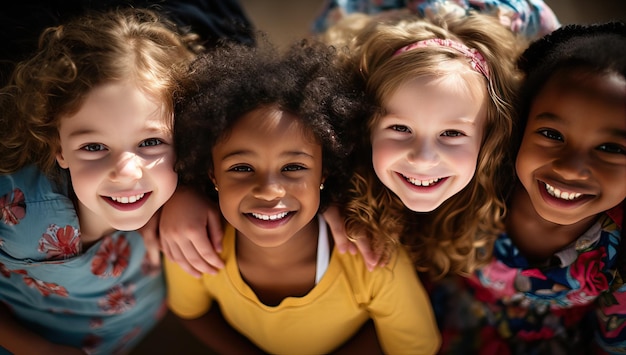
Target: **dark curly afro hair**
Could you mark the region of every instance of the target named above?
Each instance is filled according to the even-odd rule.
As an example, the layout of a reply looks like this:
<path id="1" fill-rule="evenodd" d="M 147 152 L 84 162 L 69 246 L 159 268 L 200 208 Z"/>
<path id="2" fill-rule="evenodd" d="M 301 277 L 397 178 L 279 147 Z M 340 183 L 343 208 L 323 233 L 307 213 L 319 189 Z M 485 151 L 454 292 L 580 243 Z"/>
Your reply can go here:
<path id="1" fill-rule="evenodd" d="M 363 121 L 370 111 L 360 87 L 351 79 L 351 75 L 339 69 L 335 49 L 319 42 L 304 40 L 293 45 L 281 53 L 266 40 L 259 41 L 256 47 L 229 43 L 208 52 L 193 62 L 187 74 L 181 81 L 181 88 L 175 106 L 174 138 L 178 158 L 176 168 L 182 183 L 199 189 L 216 201 L 217 195 L 208 176 L 213 164 L 211 154 L 212 148 L 242 116 L 258 108 L 272 106 L 296 116 L 312 131 L 322 146 L 323 160 L 323 171 L 327 175 L 322 192 L 320 209 L 324 208 L 330 202 L 339 201 L 347 187 L 352 173 L 351 154 Z"/>

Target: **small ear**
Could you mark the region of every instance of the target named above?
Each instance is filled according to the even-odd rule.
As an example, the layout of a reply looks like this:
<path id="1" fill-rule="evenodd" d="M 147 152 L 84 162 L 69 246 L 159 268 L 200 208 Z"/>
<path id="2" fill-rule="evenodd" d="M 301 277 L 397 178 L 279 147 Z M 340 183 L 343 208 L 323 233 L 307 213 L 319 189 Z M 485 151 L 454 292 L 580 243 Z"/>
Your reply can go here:
<path id="1" fill-rule="evenodd" d="M 56 155 L 56 159 L 59 166 L 64 169 L 68 169 L 69 167 L 68 163 L 65 160 L 61 151 L 59 151 Z"/>
<path id="2" fill-rule="evenodd" d="M 207 174 L 209 178 L 216 187 L 217 185 L 216 180 L 212 169 L 210 170 L 209 170 Z"/>

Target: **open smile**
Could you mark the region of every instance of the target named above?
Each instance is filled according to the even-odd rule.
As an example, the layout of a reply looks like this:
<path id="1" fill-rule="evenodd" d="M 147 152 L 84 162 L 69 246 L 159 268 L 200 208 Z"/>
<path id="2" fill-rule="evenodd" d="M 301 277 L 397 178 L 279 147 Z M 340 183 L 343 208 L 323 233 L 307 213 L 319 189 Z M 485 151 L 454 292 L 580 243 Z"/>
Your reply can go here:
<path id="1" fill-rule="evenodd" d="M 137 209 L 141 207 L 148 199 L 152 192 L 147 192 L 134 195 L 126 196 L 101 196 L 110 205 L 119 210 L 125 211 L 129 211 Z"/>
<path id="2" fill-rule="evenodd" d="M 585 194 L 581 192 L 569 190 L 569 191 L 559 188 L 557 188 L 549 184 L 542 181 L 538 181 L 540 193 L 545 202 L 558 208 L 573 208 L 581 205 L 593 198 L 593 195 Z"/>
<path id="3" fill-rule="evenodd" d="M 435 178 L 422 180 L 406 176 L 400 173 L 398 173 L 402 178 L 410 184 L 414 186 L 421 187 L 434 187 L 438 185 L 447 179 L 447 177 L 441 178 Z"/>
<path id="4" fill-rule="evenodd" d="M 545 183 L 545 187 L 547 192 L 552 196 L 560 199 L 567 200 L 574 200 L 580 198 L 583 194 L 578 192 L 564 191 L 561 190 L 552 186 L 547 183 Z"/>
<path id="5" fill-rule="evenodd" d="M 142 199 L 145 195 L 144 193 L 143 193 L 132 196 L 127 196 L 121 197 L 109 196 L 110 199 L 116 202 L 124 204 L 133 203 L 137 202 L 137 201 Z"/>
<path id="6" fill-rule="evenodd" d="M 288 222 L 295 213 L 296 212 L 290 211 L 284 211 L 275 213 L 271 214 L 261 213 L 256 212 L 246 213 L 245 214 L 252 223 L 257 226 L 263 228 L 275 228 L 280 226 Z"/>
<path id="7" fill-rule="evenodd" d="M 270 220 L 272 221 L 279 220 L 285 218 L 288 214 L 288 212 L 282 212 L 275 214 L 269 215 L 257 213 L 251 213 L 252 216 L 258 219 L 266 221 Z"/>

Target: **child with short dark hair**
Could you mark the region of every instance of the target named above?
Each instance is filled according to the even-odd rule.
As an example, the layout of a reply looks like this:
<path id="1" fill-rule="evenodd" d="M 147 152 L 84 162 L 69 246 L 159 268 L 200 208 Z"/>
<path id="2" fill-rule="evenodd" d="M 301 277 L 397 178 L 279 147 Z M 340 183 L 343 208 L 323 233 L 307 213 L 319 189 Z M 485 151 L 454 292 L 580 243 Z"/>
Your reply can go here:
<path id="1" fill-rule="evenodd" d="M 473 300 L 457 290 L 451 291 L 445 307 L 434 304 L 446 314 L 443 333 L 465 335 L 466 342 L 453 338 L 446 341 L 445 352 L 466 353 L 474 346 L 483 351 L 499 348 L 502 353 L 545 354 L 587 354 L 600 348 L 611 353 L 622 353 L 626 347 L 626 289 L 624 285 L 626 248 L 622 233 L 626 192 L 626 42 L 626 25 L 622 21 L 603 24 L 566 26 L 533 43 L 520 58 L 519 65 L 526 75 L 523 86 L 520 107 L 521 120 L 516 166 L 518 181 L 508 202 L 509 213 L 506 219 L 506 232 L 496 240 L 492 262 L 477 271 L 469 280 L 474 300 L 466 307 L 459 307 L 463 300 Z"/>

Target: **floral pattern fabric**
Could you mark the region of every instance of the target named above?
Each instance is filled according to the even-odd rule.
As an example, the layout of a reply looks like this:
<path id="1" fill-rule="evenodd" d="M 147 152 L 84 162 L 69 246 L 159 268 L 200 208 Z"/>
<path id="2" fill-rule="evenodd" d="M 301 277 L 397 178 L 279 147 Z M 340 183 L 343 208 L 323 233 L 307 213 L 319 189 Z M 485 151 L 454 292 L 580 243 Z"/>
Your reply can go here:
<path id="1" fill-rule="evenodd" d="M 2 212 L 0 223 L 0 302 L 6 305 L 22 325 L 53 342 L 81 348 L 86 354 L 104 354 L 127 353 L 155 325 L 165 312 L 165 285 L 160 268 L 150 267 L 141 235 L 136 232 L 114 232 L 85 249 L 80 240 L 80 229 L 76 212 L 66 190 L 43 175 L 34 167 L 27 167 L 14 174 L 0 176 L 0 208 Z M 9 353 L 0 346 L 0 354 Z"/>
<path id="2" fill-rule="evenodd" d="M 495 244 L 493 261 L 466 279 L 451 277 L 433 286 L 431 295 L 444 340 L 443 353 L 468 354 L 472 348 L 476 354 L 496 353 L 501 354 L 586 354 L 605 351 L 620 353 L 626 352 L 626 288 L 617 269 L 618 251 L 621 238 L 621 221 L 616 221 L 604 214 L 593 227 L 572 245 L 569 257 L 556 258 L 550 265 L 542 268 L 531 267 L 507 235 L 501 235 Z"/>
<path id="3" fill-rule="evenodd" d="M 377 14 L 391 10 L 405 9 L 422 17 L 431 18 L 446 9 L 446 11 L 454 10 L 464 13 L 469 10 L 473 10 L 492 15 L 498 18 L 503 25 L 531 40 L 549 33 L 558 28 L 560 24 L 555 14 L 543 0 L 327 0 L 321 13 L 313 23 L 313 33 L 322 33 L 347 15 L 354 13 Z"/>

